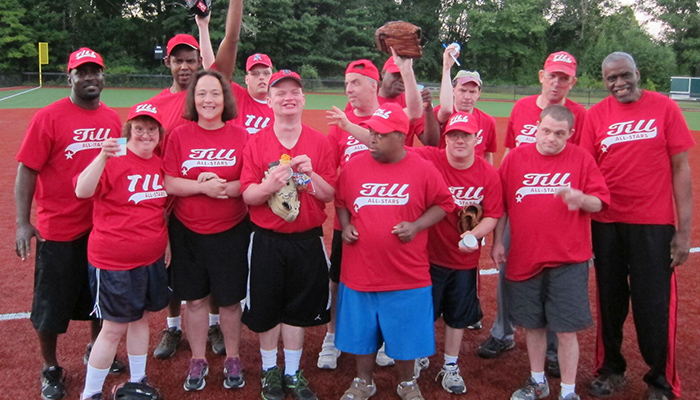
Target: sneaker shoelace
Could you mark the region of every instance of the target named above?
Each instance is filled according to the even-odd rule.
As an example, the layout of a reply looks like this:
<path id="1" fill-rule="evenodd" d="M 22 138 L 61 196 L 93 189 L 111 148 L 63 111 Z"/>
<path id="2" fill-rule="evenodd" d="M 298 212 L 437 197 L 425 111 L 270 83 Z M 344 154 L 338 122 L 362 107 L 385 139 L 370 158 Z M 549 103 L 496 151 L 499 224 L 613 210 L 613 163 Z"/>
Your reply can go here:
<path id="1" fill-rule="evenodd" d="M 192 360 L 189 367 L 188 374 L 189 379 L 198 379 L 203 377 L 203 372 L 206 366 L 206 361 L 197 359 L 198 360 Z"/>

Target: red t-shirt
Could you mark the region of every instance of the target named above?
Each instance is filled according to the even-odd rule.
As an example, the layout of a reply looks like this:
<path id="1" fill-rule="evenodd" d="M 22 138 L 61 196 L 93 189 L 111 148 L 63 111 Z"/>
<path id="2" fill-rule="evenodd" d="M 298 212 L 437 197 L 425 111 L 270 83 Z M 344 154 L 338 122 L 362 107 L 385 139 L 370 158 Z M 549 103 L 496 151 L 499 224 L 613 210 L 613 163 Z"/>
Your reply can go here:
<path id="1" fill-rule="evenodd" d="M 233 94 L 236 99 L 238 111 L 238 116 L 233 121 L 234 124 L 244 127 L 249 134 L 254 134 L 262 129 L 272 125 L 274 120 L 274 115 L 273 111 L 268 105 L 266 101 L 262 102 L 252 97 L 246 89 L 236 83 L 231 82 L 231 87 Z"/>
<path id="2" fill-rule="evenodd" d="M 341 270 L 341 281 L 353 290 L 374 292 L 413 289 L 431 285 L 427 247 L 428 230 L 421 231 L 410 242 L 404 243 L 394 234 L 390 234 L 394 226 L 402 221 L 413 222 L 423 215 L 431 206 L 438 205 L 449 214 L 455 205 L 444 181 L 435 167 L 415 154 L 410 152 L 399 162 L 391 164 L 380 163 L 374 160 L 369 152 L 365 152 L 350 161 L 341 172 L 336 193 L 336 207 L 349 209 L 351 216 L 350 222 L 357 228 L 359 240 L 351 245 L 344 243 Z"/>
<path id="3" fill-rule="evenodd" d="M 590 225 L 590 214 L 580 210 L 570 212 L 561 197 L 553 195 L 559 190 L 565 188 L 577 189 L 588 195 L 597 196 L 605 205 L 610 203 L 610 195 L 604 180 L 593 159 L 587 152 L 575 145 L 567 145 L 559 154 L 552 156 L 541 155 L 534 144 L 528 144 L 512 150 L 503 161 L 499 170 L 503 187 L 505 209 L 510 221 L 511 245 L 507 260 L 506 278 L 515 281 L 522 281 L 534 277 L 544 268 L 583 262 L 591 258 L 592 252 Z"/>
<path id="4" fill-rule="evenodd" d="M 256 135 L 252 136 L 244 152 L 244 162 L 241 177 L 241 192 L 245 191 L 251 184 L 260 184 L 271 162 L 278 161 L 283 154 L 287 154 L 293 157 L 306 154 L 311 160 L 313 171 L 325 180 L 329 185 L 334 185 L 336 180 L 337 168 L 333 161 L 331 150 L 325 135 L 303 124 L 299 139 L 292 149 L 288 149 L 282 145 L 275 134 L 272 125 L 259 131 Z M 287 222 L 272 211 L 266 202 L 260 205 L 250 206 L 251 222 L 262 228 L 282 233 L 303 232 L 321 226 L 327 218 L 325 211 L 325 204 L 305 190 L 300 190 L 298 193 L 300 204 L 299 216 L 292 222 Z"/>
<path id="5" fill-rule="evenodd" d="M 108 270 L 126 270 L 152 264 L 164 255 L 168 239 L 165 218 L 166 192 L 163 186 L 164 175 L 160 158 L 154 156 L 146 160 L 128 150 L 126 156 L 109 159 L 101 176 L 96 192 L 92 198 L 94 206 L 93 218 L 94 226 L 89 236 L 88 249 L 88 260 L 95 267 Z"/>
<path id="6" fill-rule="evenodd" d="M 331 126 L 327 139 L 331 147 L 334 158 L 333 159 L 334 165 L 341 168 L 354 156 L 369 149 L 364 143 L 362 143 L 349 133 L 341 129 L 337 126 Z M 351 123 L 359 125 L 362 122 L 370 119 L 371 115 L 360 117 L 356 116 L 352 110 L 344 112 Z"/>
<path id="7" fill-rule="evenodd" d="M 536 102 L 539 95 L 533 95 L 518 100 L 514 105 L 508 122 L 505 139 L 505 147 L 512 149 L 524 143 L 534 143 L 536 130 L 540 115 L 543 109 L 538 106 Z M 567 98 L 564 105 L 573 113 L 575 118 L 574 127 L 572 134 L 568 141 L 569 143 L 578 144 L 580 140 L 581 133 L 586 116 L 586 109 L 578 103 Z"/>
<path id="8" fill-rule="evenodd" d="M 497 151 L 496 130 L 496 122 L 494 118 L 475 107 L 471 115 L 476 119 L 479 130 L 477 136 L 477 141 L 475 147 L 475 155 L 482 158 L 484 157 L 485 153 L 494 153 Z M 444 123 L 440 125 L 440 141 L 438 147 L 442 149 L 446 147 L 444 132 L 446 124 Z M 434 110 L 436 118 L 441 107 L 437 106 Z"/>
<path id="9" fill-rule="evenodd" d="M 167 139 L 169 133 L 179 126 L 189 123 L 190 121 L 183 118 L 187 92 L 186 90 L 175 93 L 171 93 L 169 87 L 149 100 L 164 116 L 163 125 L 166 131 L 166 136 L 160 146 L 156 149 L 155 154 L 159 155 L 164 154 L 166 144 L 165 139 Z"/>
<path id="10" fill-rule="evenodd" d="M 38 172 L 34 197 L 37 205 L 37 228 L 44 239 L 55 241 L 72 241 L 87 232 L 92 226 L 92 201 L 76 199 L 72 178 L 84 170 L 101 150 L 102 142 L 109 137 L 119 137 L 121 132 L 121 122 L 117 113 L 101 102 L 97 110 L 86 110 L 73 104 L 69 98 L 63 98 L 36 112 L 30 123 L 16 159 L 31 169 Z"/>
<path id="11" fill-rule="evenodd" d="M 424 116 L 422 116 L 417 120 L 411 121 L 409 125 L 409 130 L 405 142 L 405 147 L 412 147 L 414 142 L 414 138 L 421 135 L 424 130 Z M 405 93 L 402 93 L 397 96 L 392 98 L 384 97 L 377 95 L 377 99 L 380 106 L 386 103 L 395 103 L 400 105 L 404 109 L 407 107 Z M 344 110 L 349 119 L 351 114 L 354 116 L 354 107 L 348 102 Z M 361 118 L 368 119 L 369 117 L 354 117 L 357 118 Z"/>
<path id="12" fill-rule="evenodd" d="M 582 134 L 581 147 L 593 154 L 611 192 L 611 203 L 609 208 L 592 216 L 594 220 L 601 222 L 618 222 L 634 224 L 654 224 L 673 225 L 675 220 L 673 197 L 672 166 L 671 157 L 689 149 L 696 143 L 676 102 L 655 92 L 645 90 L 638 101 L 624 104 L 609 96 L 590 109 Z"/>
<path id="13" fill-rule="evenodd" d="M 201 172 L 212 172 L 228 182 L 239 180 L 241 176 L 243 158 L 242 154 L 249 137 L 245 130 L 229 122 L 222 128 L 214 130 L 203 129 L 194 121 L 177 128 L 171 133 L 163 163 L 165 175 L 196 181 Z M 248 209 L 241 197 L 225 199 L 216 199 L 203 194 L 184 197 L 178 197 L 174 207 L 175 216 L 189 229 L 200 234 L 211 234 L 223 232 L 233 227 L 245 218 Z"/>
<path id="14" fill-rule="evenodd" d="M 461 239 L 458 228 L 459 212 L 464 206 L 480 204 L 483 209 L 483 216 L 497 219 L 503 216 L 503 200 L 501 183 L 497 170 L 482 158 L 475 157 L 474 164 L 465 170 L 456 169 L 449 164 L 445 149 L 439 149 L 432 147 L 420 147 L 412 150 L 421 157 L 429 161 L 438 169 L 448 186 L 455 204 L 455 209 L 439 222 L 431 227 L 429 231 L 428 250 L 430 262 L 448 268 L 462 270 L 479 267 L 480 250 L 469 253 L 460 252 L 457 245 Z"/>

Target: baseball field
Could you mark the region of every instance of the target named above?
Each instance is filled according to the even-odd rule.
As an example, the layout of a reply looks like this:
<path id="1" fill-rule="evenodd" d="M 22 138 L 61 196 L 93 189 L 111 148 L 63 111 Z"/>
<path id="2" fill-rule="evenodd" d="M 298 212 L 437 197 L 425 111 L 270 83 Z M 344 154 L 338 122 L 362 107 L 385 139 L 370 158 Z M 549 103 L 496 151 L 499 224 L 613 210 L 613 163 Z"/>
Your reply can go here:
<path id="1" fill-rule="evenodd" d="M 6 239 L 0 242 L 0 292 L 2 296 L 0 307 L 0 399 L 39 399 L 41 358 L 35 333 L 27 317 L 31 307 L 34 258 L 23 262 L 14 253 L 15 212 L 12 194 L 17 164 L 15 157 L 30 119 L 38 109 L 69 94 L 68 88 L 12 88 L 0 91 L 0 147 L 6 150 L 0 161 L 0 199 L 7 201 L 4 212 L 0 216 L 0 226 L 6 233 Z M 488 337 L 495 312 L 496 277 L 488 253 L 489 245 L 482 253 L 480 295 L 484 312 L 484 329 L 466 332 L 458 363 L 469 389 L 465 399 L 507 399 L 529 374 L 523 333 L 516 333 L 516 347 L 495 360 L 484 360 L 475 355 L 476 347 Z M 234 392 L 224 389 L 221 384 L 224 358 L 207 351 L 210 372 L 206 388 L 198 393 L 185 392 L 182 387 L 188 365 L 189 351 L 185 340 L 176 356 L 165 361 L 149 357 L 147 371 L 151 383 L 161 389 L 165 399 L 214 399 L 234 398 L 246 400 L 260 398 L 260 356 L 257 336 L 244 328 L 241 350 L 247 381 L 245 387 Z M 689 260 L 677 270 L 679 300 L 676 362 L 681 376 L 683 399 L 700 399 L 700 348 L 696 334 L 700 329 L 700 275 L 696 271 L 700 266 L 700 216 L 694 215 L 693 246 Z M 342 355 L 335 371 L 319 370 L 315 365 L 325 330 L 324 326 L 308 329 L 301 365 L 312 387 L 321 399 L 339 399 L 355 375 L 352 356 Z M 83 387 L 85 368 L 82 360 L 88 338 L 88 326 L 84 323 L 72 323 L 67 334 L 59 337 L 59 360 L 68 373 L 66 384 L 69 399 L 78 399 Z M 614 396 L 616 400 L 641 399 L 647 387 L 642 381 L 646 367 L 638 352 L 631 316 L 626 326 L 623 353 L 628 361 L 628 385 L 624 391 Z M 329 132 L 323 115 L 333 105 L 344 108 L 345 95 L 307 94 L 304 122 L 325 133 Z M 446 393 L 435 379 L 442 363 L 442 339 L 443 324 L 439 321 L 436 325 L 438 342 L 436 355 L 430 358 L 431 364 L 421 375 L 419 382 L 426 399 L 446 399 L 455 397 Z M 577 390 L 583 399 L 590 399 L 585 390 L 593 377 L 593 360 L 595 345 L 595 325 L 579 334 L 581 350 Z M 156 94 L 158 90 L 107 89 L 102 94 L 102 100 L 125 118 L 129 107 Z M 480 101 L 478 107 L 497 118 L 498 144 L 502 147 L 507 118 L 514 103 L 501 101 Z M 377 393 L 373 399 L 396 399 L 393 367 L 377 367 Z M 694 205 L 700 204 L 700 145 L 689 151 L 695 191 Z M 151 334 L 151 348 L 155 348 L 165 324 L 165 311 L 150 316 Z M 700 143 L 700 112 L 683 112 L 696 140 Z M 588 279 L 592 311 L 596 314 L 595 282 L 592 269 Z M 106 382 L 106 389 L 124 380 L 126 376 L 110 376 Z M 326 242 L 330 243 L 331 217 L 324 227 Z M 118 351 L 118 358 L 126 360 L 126 350 L 123 342 Z M 559 383 L 559 379 L 550 379 L 554 399 Z M 495 158 L 499 162 L 503 156 L 501 147 Z M 332 206 L 327 205 L 327 213 L 332 216 Z M 405 325 L 410 330 L 410 319 Z"/>

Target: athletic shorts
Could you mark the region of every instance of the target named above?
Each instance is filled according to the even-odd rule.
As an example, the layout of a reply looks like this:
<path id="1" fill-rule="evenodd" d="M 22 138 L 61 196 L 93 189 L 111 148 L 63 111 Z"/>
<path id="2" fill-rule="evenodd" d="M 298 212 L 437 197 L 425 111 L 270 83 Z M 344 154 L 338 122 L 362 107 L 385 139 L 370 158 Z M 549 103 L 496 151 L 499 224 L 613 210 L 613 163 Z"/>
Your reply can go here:
<path id="1" fill-rule="evenodd" d="M 169 302 L 170 295 L 167 283 L 167 273 L 163 258 L 152 264 L 131 269 L 118 271 L 99 269 L 89 263 L 89 270 L 90 286 L 94 300 L 93 313 L 98 318 L 119 323 L 127 323 L 137 321 L 143 317 L 144 311 L 156 312 L 166 308 Z"/>
<path id="2" fill-rule="evenodd" d="M 40 332 L 50 334 L 57 334 L 66 333 L 70 320 L 88 320 L 93 319 L 90 315 L 93 303 L 88 279 L 87 245 L 89 233 L 72 241 L 65 242 L 49 241 L 36 241 L 36 256 L 34 280 L 34 289 L 31 319 L 34 329 Z"/>
<path id="3" fill-rule="evenodd" d="M 478 278 L 478 269 L 458 270 L 431 264 L 430 271 L 432 282 L 432 291 L 435 321 L 441 316 L 448 326 L 455 329 L 463 329 L 470 325 L 475 324 L 482 319 L 483 315 L 479 299 L 477 295 Z"/>
<path id="4" fill-rule="evenodd" d="M 281 323 L 301 327 L 317 326 L 327 323 L 330 319 L 330 300 L 328 282 L 329 263 L 323 241 L 323 232 L 321 226 L 304 232 L 284 234 L 275 232 L 254 226 L 250 241 L 248 295 L 246 299 L 242 320 L 253 332 L 266 332 Z"/>
<path id="5" fill-rule="evenodd" d="M 510 317 L 514 324 L 529 329 L 546 328 L 554 332 L 577 332 L 589 327 L 592 323 L 588 293 L 589 262 L 573 264 L 565 264 L 557 267 L 547 268 L 534 277 L 524 281 L 503 280 L 510 311 Z"/>
<path id="6" fill-rule="evenodd" d="M 386 343 L 386 353 L 389 357 L 399 360 L 410 360 L 433 355 L 435 351 L 434 325 L 431 287 L 404 290 L 380 292 L 362 292 L 353 290 L 341 283 L 339 287 L 336 321 L 336 333 L 335 344 L 341 351 L 353 354 L 364 355 L 376 353 L 383 342 Z"/>
<path id="7" fill-rule="evenodd" d="M 338 230 L 333 230 L 332 242 L 331 246 L 330 265 L 329 279 L 333 282 L 338 283 L 340 282 L 341 267 L 342 253 L 342 231 Z"/>
<path id="8" fill-rule="evenodd" d="M 172 270 L 172 287 L 175 297 L 182 300 L 196 300 L 204 298 L 211 294 L 215 304 L 224 307 L 239 303 L 246 295 L 246 284 L 248 271 L 247 264 L 247 255 L 250 232 L 250 225 L 248 217 L 232 228 L 223 232 L 212 234 L 199 234 L 187 228 L 175 217 L 171 215 L 169 223 L 169 231 L 172 257 L 170 269 Z"/>

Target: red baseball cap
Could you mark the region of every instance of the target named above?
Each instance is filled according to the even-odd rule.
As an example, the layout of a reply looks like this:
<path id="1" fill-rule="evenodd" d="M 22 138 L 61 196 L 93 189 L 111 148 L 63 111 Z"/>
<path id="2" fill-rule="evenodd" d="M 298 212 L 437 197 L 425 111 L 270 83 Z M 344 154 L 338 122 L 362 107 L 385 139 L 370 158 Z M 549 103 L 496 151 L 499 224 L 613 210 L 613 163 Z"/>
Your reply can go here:
<path id="1" fill-rule="evenodd" d="M 273 87 L 276 84 L 285 79 L 291 79 L 297 82 L 299 86 L 303 87 L 301 77 L 295 72 L 287 69 L 283 69 L 272 74 L 269 83 L 269 87 Z"/>
<path id="2" fill-rule="evenodd" d="M 144 116 L 150 117 L 154 119 L 161 125 L 163 125 L 163 119 L 164 115 L 160 112 L 156 106 L 151 103 L 140 103 L 132 107 L 129 111 L 129 115 L 126 119 L 128 122 L 137 117 Z"/>
<path id="3" fill-rule="evenodd" d="M 104 63 L 102 57 L 96 52 L 86 47 L 84 47 L 77 50 L 70 54 L 68 64 L 68 71 L 76 68 L 86 63 L 95 63 L 104 69 Z"/>
<path id="4" fill-rule="evenodd" d="M 167 46 L 167 56 L 169 56 L 174 48 L 179 45 L 186 45 L 196 50 L 201 50 L 197 41 L 192 35 L 186 34 L 177 34 L 168 41 Z"/>
<path id="5" fill-rule="evenodd" d="M 379 72 L 377 68 L 370 60 L 365 59 L 361 59 L 352 62 L 349 64 L 344 74 L 353 73 L 357 73 L 368 77 L 375 80 L 379 81 Z"/>
<path id="6" fill-rule="evenodd" d="M 443 134 L 447 134 L 453 131 L 461 131 L 470 134 L 476 134 L 479 130 L 479 128 L 476 119 L 472 114 L 465 112 L 457 112 L 451 116 L 447 123 Z"/>
<path id="7" fill-rule="evenodd" d="M 364 127 L 370 128 L 380 134 L 387 134 L 393 132 L 400 132 L 404 134 L 407 134 L 409 130 L 409 121 L 408 117 L 401 106 L 395 103 L 388 102 L 381 105 L 368 120 L 361 122 L 360 125 Z"/>
<path id="8" fill-rule="evenodd" d="M 259 64 L 272 68 L 272 63 L 270 57 L 265 54 L 260 53 L 256 53 L 248 57 L 246 64 L 246 72 L 252 69 L 255 65 Z"/>
<path id="9" fill-rule="evenodd" d="M 383 70 L 388 72 L 391 73 L 400 73 L 400 69 L 396 65 L 393 56 L 390 56 L 385 63 L 383 67 Z"/>
<path id="10" fill-rule="evenodd" d="M 564 51 L 560 51 L 549 55 L 544 65 L 544 70 L 548 72 L 561 72 L 569 76 L 576 77 L 577 62 L 575 58 L 570 54 Z"/>

